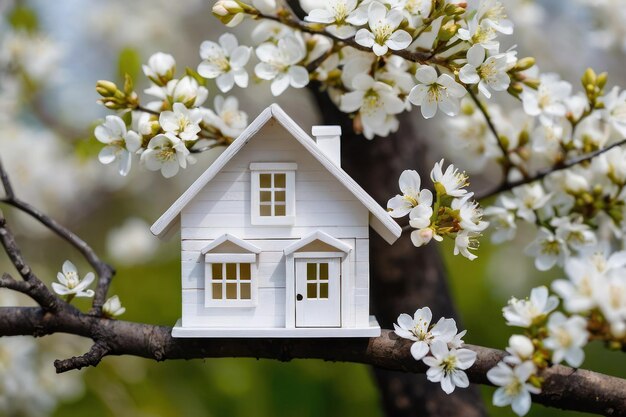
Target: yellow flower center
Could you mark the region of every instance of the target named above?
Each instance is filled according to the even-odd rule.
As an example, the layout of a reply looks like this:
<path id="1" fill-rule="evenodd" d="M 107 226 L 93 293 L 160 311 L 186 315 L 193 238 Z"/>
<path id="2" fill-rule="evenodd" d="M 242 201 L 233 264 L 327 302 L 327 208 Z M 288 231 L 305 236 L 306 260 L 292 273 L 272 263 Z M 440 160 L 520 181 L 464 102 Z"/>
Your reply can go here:
<path id="1" fill-rule="evenodd" d="M 383 45 L 391 35 L 393 32 L 393 28 L 388 24 L 387 23 L 383 24 L 382 23 L 378 25 L 377 25 L 373 32 L 375 37 L 375 42 L 381 45 Z"/>
<path id="2" fill-rule="evenodd" d="M 441 365 L 445 373 L 450 373 L 456 368 L 457 362 L 457 358 L 454 356 L 448 356 L 442 361 Z"/>

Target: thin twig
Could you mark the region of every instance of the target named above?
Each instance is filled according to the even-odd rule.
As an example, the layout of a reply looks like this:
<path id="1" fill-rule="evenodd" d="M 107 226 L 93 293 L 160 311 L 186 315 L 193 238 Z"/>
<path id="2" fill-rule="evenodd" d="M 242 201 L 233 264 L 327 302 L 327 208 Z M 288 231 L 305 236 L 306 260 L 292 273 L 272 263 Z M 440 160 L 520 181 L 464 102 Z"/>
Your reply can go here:
<path id="1" fill-rule="evenodd" d="M 58 299 L 33 272 L 29 265 L 25 261 L 18 245 L 12 233 L 6 224 L 6 219 L 0 215 L 0 242 L 12 263 L 24 281 L 28 285 L 27 287 L 17 283 L 12 289 L 26 293 L 47 311 L 55 311 L 59 309 Z M 3 278 L 3 284 L 7 285 L 11 285 L 10 276 L 6 275 Z"/>
<path id="2" fill-rule="evenodd" d="M 260 13 L 256 16 L 263 19 L 275 21 L 290 27 L 312 34 L 321 35 L 359 50 L 367 52 L 372 52 L 371 48 L 365 47 L 357 43 L 353 37 L 342 39 L 329 33 L 322 29 L 317 29 L 313 26 L 293 17 L 275 16 Z M 435 57 L 430 57 L 429 54 L 418 52 L 413 52 L 406 50 L 389 50 L 390 54 L 399 56 L 412 62 L 423 64 L 430 63 L 443 66 L 449 69 L 449 65 L 446 62 Z"/>
<path id="3" fill-rule="evenodd" d="M 4 273 L 0 278 L 0 288 L 5 288 L 13 290 L 22 293 L 27 294 L 31 287 L 28 282 L 15 280 L 10 274 Z"/>
<path id="4" fill-rule="evenodd" d="M 500 139 L 500 136 L 486 108 L 482 102 L 478 98 L 474 92 L 470 88 L 466 88 L 470 96 L 474 102 L 485 118 L 487 124 L 489 128 L 492 133 L 497 144 L 501 151 L 503 158 L 503 166 L 504 176 L 505 182 L 508 177 L 509 171 L 513 165 L 510 159 L 508 151 Z"/>
<path id="5" fill-rule="evenodd" d="M 67 228 L 31 205 L 18 199 L 14 193 L 8 175 L 0 163 L 0 177 L 5 188 L 6 198 L 0 200 L 2 202 L 18 209 L 30 215 L 77 249 L 95 270 L 99 278 L 93 302 L 93 314 L 101 314 L 101 308 L 105 301 L 112 278 L 115 272 L 114 268 L 100 259 L 93 249 L 83 240 L 77 235 Z M 8 186 L 10 193 L 6 191 Z"/>
<path id="6" fill-rule="evenodd" d="M 13 199 L 15 196 L 14 192 L 7 173 L 5 169 L 1 159 L 0 160 L 0 179 L 2 183 L 5 193 L 7 199 Z"/>
<path id="7" fill-rule="evenodd" d="M 626 139 L 623 139 L 606 147 L 584 155 L 576 157 L 553 166 L 539 171 L 532 176 L 520 179 L 520 180 L 510 182 L 506 182 L 491 190 L 477 196 L 476 200 L 481 200 L 486 199 L 502 192 L 508 191 L 518 187 L 538 181 L 555 172 L 567 169 L 590 160 L 612 149 L 626 144 Z"/>
<path id="8" fill-rule="evenodd" d="M 142 106 L 138 106 L 133 110 L 135 110 L 147 113 L 158 116 L 160 115 L 160 112 L 149 109 Z"/>
<path id="9" fill-rule="evenodd" d="M 82 368 L 90 366 L 97 366 L 104 357 L 111 351 L 105 343 L 97 341 L 92 346 L 88 352 L 81 356 L 71 358 L 63 360 L 55 360 L 54 364 L 57 373 L 61 373 L 76 369 L 79 370 Z"/>

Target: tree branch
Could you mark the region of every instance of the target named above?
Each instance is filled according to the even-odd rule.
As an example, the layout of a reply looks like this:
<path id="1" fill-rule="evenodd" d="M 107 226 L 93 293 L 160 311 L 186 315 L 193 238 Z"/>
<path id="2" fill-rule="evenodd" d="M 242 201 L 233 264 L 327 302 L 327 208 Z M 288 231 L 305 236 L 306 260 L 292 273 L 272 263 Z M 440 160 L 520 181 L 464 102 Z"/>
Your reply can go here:
<path id="1" fill-rule="evenodd" d="M 79 370 L 84 367 L 93 366 L 97 366 L 100 362 L 110 351 L 106 344 L 99 342 L 95 342 L 87 353 L 81 356 L 71 358 L 64 360 L 57 360 L 53 363 L 58 373 L 61 373 L 76 369 Z"/>
<path id="2" fill-rule="evenodd" d="M 9 177 L 0 161 L 0 178 L 4 187 L 6 196 L 1 201 L 26 213 L 38 221 L 77 249 L 95 270 L 99 278 L 93 302 L 93 314 L 101 314 L 101 308 L 106 300 L 107 295 L 115 270 L 112 266 L 102 261 L 91 247 L 82 239 L 70 230 L 31 205 L 18 199 L 13 191 Z M 10 233 L 7 252 L 11 257 L 10 248 L 15 255 L 16 245 Z M 19 271 L 22 267 L 15 263 L 18 262 L 22 265 L 25 265 L 17 249 L 18 256 L 13 263 Z M 2 227 L 0 227 L 0 235 L 5 228 L 4 221 L 2 217 Z M 27 277 L 20 271 L 20 274 L 28 281 Z M 3 245 L 7 248 L 3 239 Z"/>
<path id="3" fill-rule="evenodd" d="M 500 136 L 485 106 L 478 98 L 474 92 L 469 87 L 465 87 L 468 93 L 476 105 L 483 115 L 490 130 L 494 136 L 496 142 L 502 153 L 503 161 L 504 181 L 507 181 L 508 176 L 510 169 L 514 166 L 510 159 L 508 151 L 500 139 Z"/>
<path id="4" fill-rule="evenodd" d="M 505 182 L 499 186 L 491 190 L 477 196 L 477 200 L 483 200 L 493 196 L 502 192 L 508 191 L 520 186 L 532 183 L 538 181 L 555 172 L 570 168 L 579 164 L 589 161 L 598 156 L 616 147 L 622 146 L 626 144 L 626 139 L 623 139 L 606 147 L 587 154 L 576 157 L 540 171 L 532 176 L 520 179 L 520 180 L 509 182 Z"/>
<path id="5" fill-rule="evenodd" d="M 324 36 L 335 41 L 354 48 L 361 51 L 368 52 L 372 52 L 372 49 L 358 44 L 353 37 L 342 39 L 322 29 L 315 28 L 316 25 L 309 24 L 290 14 L 286 16 L 284 15 L 277 16 L 267 15 L 259 12 L 257 18 L 275 21 L 303 32 Z M 444 61 L 435 57 L 430 54 L 418 52 L 413 52 L 405 49 L 403 50 L 389 50 L 390 54 L 399 56 L 412 62 L 423 64 L 429 63 L 449 68 L 449 65 Z"/>
<path id="6" fill-rule="evenodd" d="M 426 368 L 421 361 L 415 361 L 410 354 L 411 342 L 397 337 L 392 331 L 384 330 L 379 338 L 319 339 L 197 339 L 172 338 L 170 327 L 114 320 L 61 310 L 55 314 L 46 314 L 42 309 L 33 307 L 1 307 L 0 312 L 0 335 L 47 335 L 60 332 L 91 338 L 96 341 L 90 352 L 80 357 L 54 362 L 58 373 L 89 366 L 94 366 L 106 355 L 131 355 L 161 361 L 175 359 L 211 358 L 224 357 L 248 357 L 272 359 L 284 361 L 300 358 L 309 358 L 367 364 L 380 368 L 410 373 L 424 373 Z M 557 365 L 547 369 L 541 375 L 545 381 L 541 394 L 533 396 L 533 401 L 548 406 L 614 416 L 626 416 L 626 380 L 589 371 Z M 490 385 L 485 373 L 497 364 L 504 356 L 504 351 L 471 345 L 465 346 L 479 354 L 475 363 L 467 372 L 471 382 Z"/>

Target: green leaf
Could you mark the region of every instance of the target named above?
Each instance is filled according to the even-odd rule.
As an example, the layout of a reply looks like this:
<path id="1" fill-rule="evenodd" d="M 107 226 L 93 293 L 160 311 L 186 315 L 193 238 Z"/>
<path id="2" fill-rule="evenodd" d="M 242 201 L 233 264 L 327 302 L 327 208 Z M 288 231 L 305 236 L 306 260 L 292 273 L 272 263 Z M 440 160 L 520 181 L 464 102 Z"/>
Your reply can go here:
<path id="1" fill-rule="evenodd" d="M 119 54 L 118 61 L 118 76 L 120 80 L 124 81 L 127 73 L 132 79 L 136 79 L 140 72 L 141 66 L 141 58 L 139 52 L 134 48 L 128 47 L 122 49 Z"/>
<path id="2" fill-rule="evenodd" d="M 24 30 L 31 33 L 38 31 L 39 23 L 38 17 L 36 13 L 32 8 L 22 5 L 16 5 L 9 13 L 7 20 L 13 28 L 18 29 Z"/>

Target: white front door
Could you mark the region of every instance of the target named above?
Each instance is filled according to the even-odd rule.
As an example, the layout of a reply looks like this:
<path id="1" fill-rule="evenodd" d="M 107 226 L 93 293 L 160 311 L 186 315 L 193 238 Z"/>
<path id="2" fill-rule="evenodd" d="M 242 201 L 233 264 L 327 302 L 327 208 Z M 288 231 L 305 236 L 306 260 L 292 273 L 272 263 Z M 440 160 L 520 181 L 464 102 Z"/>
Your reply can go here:
<path id="1" fill-rule="evenodd" d="M 295 293 L 296 327 L 341 327 L 340 291 L 341 287 L 340 283 L 341 277 L 340 258 L 301 258 L 295 260 Z"/>

